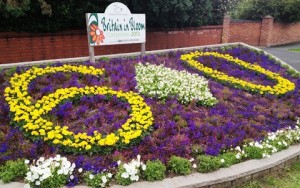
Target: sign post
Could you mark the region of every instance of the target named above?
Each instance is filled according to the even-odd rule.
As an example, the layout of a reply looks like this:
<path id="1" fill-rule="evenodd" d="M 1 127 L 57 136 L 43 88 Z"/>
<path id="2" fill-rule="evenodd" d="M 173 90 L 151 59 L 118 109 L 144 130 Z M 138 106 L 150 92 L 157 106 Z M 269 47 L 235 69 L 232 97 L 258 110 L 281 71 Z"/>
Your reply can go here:
<path id="1" fill-rule="evenodd" d="M 86 16 L 87 30 L 88 44 L 89 53 L 90 61 L 91 63 L 95 63 L 94 47 L 95 46 L 92 46 L 90 45 L 91 41 L 89 40 L 91 40 L 89 36 L 90 35 L 89 32 L 90 32 L 88 22 L 88 14 L 84 15 Z"/>
<path id="2" fill-rule="evenodd" d="M 90 61 L 94 63 L 95 62 L 94 51 L 94 46 L 108 45 L 123 44 L 137 43 L 141 43 L 141 56 L 145 55 L 146 29 L 145 14 L 131 14 L 131 13 L 127 6 L 118 2 L 116 2 L 109 5 L 106 9 L 104 13 L 86 13 L 87 34 L 89 47 L 89 51 Z"/>

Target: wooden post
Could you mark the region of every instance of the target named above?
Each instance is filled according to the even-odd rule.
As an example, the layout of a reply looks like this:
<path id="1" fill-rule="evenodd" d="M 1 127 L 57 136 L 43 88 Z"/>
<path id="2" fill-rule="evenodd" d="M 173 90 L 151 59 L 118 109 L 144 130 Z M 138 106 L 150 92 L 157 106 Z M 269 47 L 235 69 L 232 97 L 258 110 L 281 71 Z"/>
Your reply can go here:
<path id="1" fill-rule="evenodd" d="M 88 13 L 86 13 L 86 18 L 87 32 L 88 41 L 89 55 L 90 61 L 91 63 L 95 63 L 94 46 L 91 46 L 90 43 L 89 29 L 89 25 L 88 21 L 89 23 Z"/>

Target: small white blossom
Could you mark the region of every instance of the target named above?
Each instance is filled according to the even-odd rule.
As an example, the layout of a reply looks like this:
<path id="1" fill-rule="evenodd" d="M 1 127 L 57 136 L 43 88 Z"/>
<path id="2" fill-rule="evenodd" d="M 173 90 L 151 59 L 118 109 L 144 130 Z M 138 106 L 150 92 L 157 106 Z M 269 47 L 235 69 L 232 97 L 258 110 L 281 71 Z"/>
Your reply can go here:
<path id="1" fill-rule="evenodd" d="M 223 163 L 226 161 L 223 159 L 221 159 L 220 162 Z"/>
<path id="2" fill-rule="evenodd" d="M 108 181 L 107 180 L 106 176 L 102 176 L 101 179 L 104 184 Z"/>
<path id="3" fill-rule="evenodd" d="M 90 174 L 89 177 L 89 179 L 94 179 L 94 175 L 92 174 Z"/>
<path id="4" fill-rule="evenodd" d="M 197 168 L 197 164 L 194 163 L 192 166 L 193 168 Z"/>
<path id="5" fill-rule="evenodd" d="M 41 182 L 40 181 L 36 181 L 35 185 L 36 184 L 38 186 L 39 186 Z"/>
<path id="6" fill-rule="evenodd" d="M 145 171 L 146 169 L 146 165 L 144 163 L 142 166 L 142 170 Z"/>
<path id="7" fill-rule="evenodd" d="M 127 177 L 128 179 L 129 175 L 127 172 L 123 172 L 121 175 L 121 177 L 126 179 Z"/>

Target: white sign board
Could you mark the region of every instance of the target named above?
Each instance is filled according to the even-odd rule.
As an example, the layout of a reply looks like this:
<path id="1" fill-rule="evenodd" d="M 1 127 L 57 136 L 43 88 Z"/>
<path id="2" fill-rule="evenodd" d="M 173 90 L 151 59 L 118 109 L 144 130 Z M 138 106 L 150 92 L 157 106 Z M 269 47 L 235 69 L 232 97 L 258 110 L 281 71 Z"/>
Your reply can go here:
<path id="1" fill-rule="evenodd" d="M 87 23 L 87 27 L 89 42 L 90 46 L 109 45 L 119 44 L 138 43 L 146 43 L 146 33 L 145 14 L 131 14 L 131 13 L 127 6 L 118 2 L 116 2 L 109 5 L 106 9 L 104 13 L 86 13 Z"/>

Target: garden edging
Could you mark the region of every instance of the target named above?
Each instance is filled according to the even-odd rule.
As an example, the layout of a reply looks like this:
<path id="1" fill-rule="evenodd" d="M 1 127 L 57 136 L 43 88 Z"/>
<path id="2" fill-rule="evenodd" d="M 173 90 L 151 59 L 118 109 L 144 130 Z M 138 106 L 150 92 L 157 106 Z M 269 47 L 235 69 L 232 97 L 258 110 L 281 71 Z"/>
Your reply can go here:
<path id="1" fill-rule="evenodd" d="M 145 181 L 141 182 L 134 183 L 125 187 L 130 188 L 135 188 L 139 187 L 148 188 L 156 187 L 163 188 L 191 188 L 195 187 L 208 188 L 219 188 L 234 187 L 242 184 L 249 181 L 261 178 L 267 175 L 271 175 L 278 174 L 285 168 L 289 167 L 294 163 L 300 160 L 300 143 L 289 147 L 288 149 L 278 152 L 274 154 L 269 158 L 265 158 L 258 160 L 250 160 L 240 163 L 231 166 L 227 168 L 222 168 L 216 171 L 209 173 L 194 173 L 190 175 L 184 176 L 179 176 L 172 178 L 167 178 L 162 181 L 150 182 Z M 8 188 L 12 187 L 17 188 L 21 188 L 25 185 L 22 183 L 14 182 L 7 184 L 0 184 L 0 188 Z M 125 186 L 113 185 L 112 188 L 120 188 Z M 80 185 L 75 188 L 85 188 L 88 186 Z"/>
<path id="2" fill-rule="evenodd" d="M 258 179 L 269 174 L 273 174 L 280 173 L 281 170 L 287 167 L 291 166 L 291 164 L 297 161 L 300 161 L 300 144 L 291 146 L 287 149 L 277 153 L 273 154 L 270 158 L 266 158 L 258 160 L 249 160 L 232 166 L 227 168 L 222 168 L 216 171 L 209 173 L 196 173 L 186 176 L 181 176 L 172 178 L 168 178 L 158 182 L 142 182 L 134 183 L 126 187 L 133 188 L 140 187 L 147 188 L 154 187 L 167 188 L 171 187 L 184 188 L 200 187 L 207 188 L 220 188 L 233 187 L 255 179 Z M 114 186 L 112 187 L 119 188 L 123 186 Z"/>

